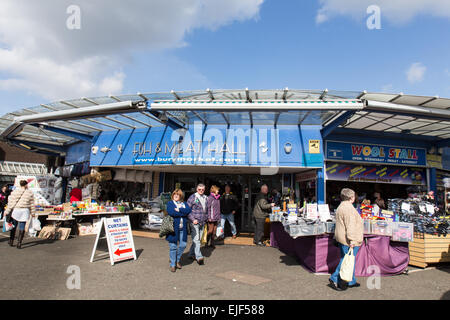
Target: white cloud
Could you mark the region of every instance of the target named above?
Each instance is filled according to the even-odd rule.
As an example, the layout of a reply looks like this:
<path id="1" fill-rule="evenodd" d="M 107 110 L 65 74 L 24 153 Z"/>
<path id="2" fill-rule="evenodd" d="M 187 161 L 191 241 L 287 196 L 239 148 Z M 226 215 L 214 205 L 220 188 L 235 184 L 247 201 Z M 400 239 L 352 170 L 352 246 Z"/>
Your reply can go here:
<path id="1" fill-rule="evenodd" d="M 381 19 L 385 18 L 393 24 L 402 24 L 406 23 L 419 14 L 428 14 L 440 17 L 450 18 L 450 0 L 376 0 L 319 0 L 320 6 L 316 19 L 317 23 L 328 20 L 331 16 L 343 15 L 350 16 L 356 19 L 363 19 L 368 17 L 366 10 L 371 5 L 376 5 L 380 7 L 381 11 Z M 318 19 L 319 15 L 328 17 L 326 20 Z"/>
<path id="2" fill-rule="evenodd" d="M 0 73 L 7 76 L 0 79 L 0 90 L 23 90 L 37 94 L 48 99 L 57 99 L 118 93 L 123 89 L 126 77 L 122 68 L 131 61 L 131 54 L 144 52 L 153 53 L 168 49 L 185 46 L 185 35 L 197 28 L 207 28 L 213 30 L 235 21 L 257 18 L 263 0 L 154 0 L 150 1 L 134 0 L 125 1 L 117 0 L 42 0 L 38 1 L 18 0 L 1 0 L 0 5 Z M 70 15 L 66 11 L 70 5 L 78 5 L 81 10 L 81 30 L 69 30 L 66 26 L 66 22 Z"/>
<path id="3" fill-rule="evenodd" d="M 407 71 L 406 74 L 407 74 L 407 78 L 410 83 L 414 83 L 421 82 L 423 79 L 427 68 L 421 63 L 419 62 L 415 62 L 417 63 L 413 63 Z"/>

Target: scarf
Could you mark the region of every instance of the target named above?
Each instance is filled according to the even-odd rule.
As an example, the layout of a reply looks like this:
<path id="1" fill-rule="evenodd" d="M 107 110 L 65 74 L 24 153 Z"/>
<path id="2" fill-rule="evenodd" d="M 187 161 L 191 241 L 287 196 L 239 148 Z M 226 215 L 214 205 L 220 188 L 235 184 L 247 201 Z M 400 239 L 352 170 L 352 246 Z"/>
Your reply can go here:
<path id="1" fill-rule="evenodd" d="M 207 197 L 205 195 L 201 195 L 197 193 L 195 193 L 195 196 L 199 201 L 202 207 L 204 212 L 206 211 L 206 205 Z"/>
<path id="2" fill-rule="evenodd" d="M 220 198 L 220 194 L 217 194 L 217 195 L 213 193 L 210 194 L 217 200 Z"/>

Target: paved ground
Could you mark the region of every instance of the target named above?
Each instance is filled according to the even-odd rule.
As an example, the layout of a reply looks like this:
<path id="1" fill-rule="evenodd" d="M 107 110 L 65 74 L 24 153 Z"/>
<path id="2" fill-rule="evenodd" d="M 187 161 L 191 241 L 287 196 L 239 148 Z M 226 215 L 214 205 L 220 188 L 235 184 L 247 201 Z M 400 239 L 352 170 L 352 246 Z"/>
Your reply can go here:
<path id="1" fill-rule="evenodd" d="M 138 254 L 138 260 L 123 262 L 111 267 L 108 259 L 100 260 L 93 263 L 89 262 L 91 251 L 95 240 L 93 236 L 80 237 L 63 241 L 51 241 L 36 239 L 26 239 L 22 250 L 9 247 L 5 235 L 0 234 L 0 299 L 188 299 L 201 300 L 208 299 L 231 300 L 273 299 L 277 300 L 304 299 L 361 299 L 365 300 L 382 299 L 450 299 L 450 266 L 434 269 L 424 270 L 411 268 L 408 275 L 381 278 L 381 289 L 368 289 L 365 278 L 358 279 L 362 286 L 342 292 L 337 292 L 328 287 L 328 276 L 311 274 L 302 268 L 295 259 L 285 255 L 277 249 L 230 245 L 217 246 L 214 251 L 206 252 L 206 265 L 200 266 L 186 259 L 182 260 L 183 269 L 171 274 L 168 267 L 168 244 L 165 240 L 134 237 L 135 244 Z M 81 273 L 81 289 L 69 290 L 66 285 L 67 280 L 71 275 L 67 273 L 67 268 L 71 265 L 79 266 Z"/>

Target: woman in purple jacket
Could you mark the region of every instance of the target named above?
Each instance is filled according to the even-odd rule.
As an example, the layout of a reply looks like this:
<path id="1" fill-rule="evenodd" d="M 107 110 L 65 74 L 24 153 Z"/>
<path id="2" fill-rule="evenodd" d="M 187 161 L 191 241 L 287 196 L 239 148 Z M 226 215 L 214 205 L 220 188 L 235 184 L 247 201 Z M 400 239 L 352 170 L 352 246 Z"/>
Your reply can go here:
<path id="1" fill-rule="evenodd" d="M 219 192 L 220 190 L 217 186 L 213 185 L 210 190 L 210 195 L 208 198 L 207 203 L 208 225 L 208 239 L 207 246 L 212 247 L 210 248 L 215 248 L 214 241 L 217 229 L 217 225 L 221 218 L 220 201 L 220 196 Z"/>

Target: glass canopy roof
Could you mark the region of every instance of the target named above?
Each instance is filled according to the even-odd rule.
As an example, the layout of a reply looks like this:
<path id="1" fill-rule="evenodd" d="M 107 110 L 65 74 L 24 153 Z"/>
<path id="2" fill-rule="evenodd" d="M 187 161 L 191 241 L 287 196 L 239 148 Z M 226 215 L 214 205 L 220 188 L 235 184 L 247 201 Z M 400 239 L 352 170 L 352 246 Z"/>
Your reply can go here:
<path id="1" fill-rule="evenodd" d="M 243 101 L 247 103 L 258 103 L 263 101 L 291 103 L 300 101 L 323 102 L 330 102 L 343 100 L 356 101 L 374 101 L 439 110 L 450 110 L 450 99 L 436 97 L 414 96 L 400 94 L 370 93 L 358 91 L 296 90 L 286 88 L 271 90 L 250 90 L 246 89 L 226 90 L 215 90 L 144 93 L 86 98 L 52 102 L 11 112 L 0 117 L 0 132 L 4 132 L 14 121 L 16 117 L 41 114 L 63 110 L 68 110 L 127 101 L 147 101 L 148 109 L 131 112 L 72 120 L 63 119 L 46 123 L 49 126 L 64 129 L 83 134 L 95 135 L 102 131 L 132 129 L 159 126 L 165 126 L 168 118 L 178 126 L 186 127 L 197 121 L 208 124 L 255 125 L 323 125 L 342 115 L 344 110 L 327 108 L 326 104 L 318 109 L 307 108 L 291 110 L 274 108 L 263 110 L 223 110 L 215 103 L 207 110 L 184 109 L 159 112 L 152 110 L 151 101 L 200 102 Z M 444 139 L 450 138 L 450 118 L 434 119 L 427 119 L 416 116 L 401 115 L 394 112 L 373 112 L 362 108 L 354 113 L 346 122 L 341 124 L 341 128 L 360 129 L 387 132 L 405 133 L 431 136 Z M 34 125 L 25 125 L 22 131 L 14 136 L 14 139 L 62 146 L 78 141 L 73 137 L 47 130 L 38 123 Z"/>

